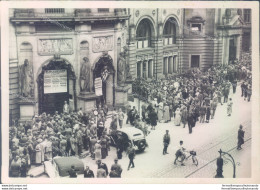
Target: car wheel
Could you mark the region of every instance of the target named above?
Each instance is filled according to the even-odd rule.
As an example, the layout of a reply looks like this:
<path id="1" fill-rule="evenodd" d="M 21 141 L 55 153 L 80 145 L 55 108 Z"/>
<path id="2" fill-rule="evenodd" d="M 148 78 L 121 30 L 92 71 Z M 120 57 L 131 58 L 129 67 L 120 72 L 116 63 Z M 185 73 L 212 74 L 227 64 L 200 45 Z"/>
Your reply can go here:
<path id="1" fill-rule="evenodd" d="M 144 151 L 146 146 L 145 142 L 144 141 L 140 141 L 138 144 L 138 148 L 140 151 Z"/>

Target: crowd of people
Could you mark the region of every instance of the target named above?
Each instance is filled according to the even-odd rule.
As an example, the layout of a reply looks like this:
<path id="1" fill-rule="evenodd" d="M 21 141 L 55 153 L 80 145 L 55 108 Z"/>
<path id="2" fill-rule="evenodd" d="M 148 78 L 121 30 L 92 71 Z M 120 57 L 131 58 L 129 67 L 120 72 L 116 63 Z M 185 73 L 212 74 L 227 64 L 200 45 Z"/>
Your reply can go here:
<path id="1" fill-rule="evenodd" d="M 149 135 L 148 125 L 153 131 L 158 123 L 174 121 L 175 126 L 182 125 L 184 129 L 188 124 L 189 133 L 191 133 L 197 122 L 203 123 L 205 122 L 209 123 L 210 119 L 214 119 L 216 109 L 219 104 L 227 103 L 227 114 L 229 117 L 232 113 L 232 99 L 230 96 L 230 90 L 234 93 L 236 93 L 237 84 L 241 84 L 242 93 L 241 95 L 245 100 L 250 101 L 252 90 L 252 86 L 251 63 L 236 60 L 233 64 L 223 65 L 214 65 L 204 72 L 197 68 L 183 74 L 167 76 L 165 79 L 153 79 L 149 81 L 141 78 L 135 79 L 132 92 L 147 103 L 142 105 L 140 114 L 136 109 L 135 106 L 126 108 L 126 112 L 127 118 L 126 122 L 143 131 L 145 136 Z M 9 141 L 9 155 L 10 177 L 26 177 L 28 171 L 32 165 L 42 165 L 44 161 L 51 160 L 57 156 L 73 156 L 84 157 L 85 153 L 89 152 L 93 160 L 97 160 L 99 169 L 102 164 L 101 159 L 105 159 L 108 155 L 110 150 L 110 139 L 109 135 L 114 133 L 118 128 L 122 128 L 125 115 L 123 111 L 114 109 L 112 115 L 112 120 L 110 124 L 110 132 L 105 126 L 107 121 L 108 107 L 100 105 L 87 113 L 80 109 L 77 111 L 70 111 L 66 101 L 65 103 L 63 113 L 56 112 L 52 115 L 44 113 L 34 116 L 30 122 L 21 123 L 15 122 L 10 126 Z M 121 177 L 122 169 L 119 173 L 118 164 L 111 171 L 109 175 L 107 170 L 98 172 L 97 176 Z M 135 153 L 133 149 L 129 149 L 128 156 L 130 161 L 128 169 L 134 166 L 133 160 Z M 122 159 L 122 148 L 119 143 L 117 146 L 117 158 L 114 163 L 117 164 L 117 159 Z M 162 153 L 167 154 L 167 147 Z M 165 140 L 167 146 L 169 140 Z"/>
<path id="2" fill-rule="evenodd" d="M 145 121 L 149 125 L 154 118 L 152 130 L 154 129 L 157 123 L 168 122 L 174 120 L 174 124 L 177 126 L 183 125 L 184 129 L 188 123 L 189 133 L 191 133 L 197 122 L 204 123 L 204 122 L 209 123 L 210 119 L 214 119 L 215 114 L 218 104 L 222 105 L 227 102 L 227 116 L 231 116 L 233 101 L 232 103 L 231 93 L 235 94 L 238 84 L 241 84 L 242 96 L 245 100 L 250 101 L 252 90 L 252 84 L 251 63 L 252 62 L 244 59 L 240 60 L 241 61 L 235 60 L 233 63 L 225 65 L 214 65 L 204 72 L 197 68 L 189 71 L 183 74 L 175 75 L 170 75 L 163 79 L 156 80 L 154 79 L 147 80 L 140 78 L 135 79 L 133 86 L 133 92 L 136 97 L 142 97 L 145 104 L 142 105 L 141 113 L 141 120 Z M 243 55 L 248 58 L 251 55 Z M 137 122 L 140 118 L 136 118 Z"/>
<path id="3" fill-rule="evenodd" d="M 59 113 L 56 111 L 54 115 L 43 113 L 40 115 L 35 115 L 31 122 L 19 123 L 13 122 L 13 126 L 10 126 L 9 141 L 9 154 L 10 176 L 15 177 L 26 177 L 29 169 L 33 166 L 41 165 L 45 160 L 52 160 L 53 157 L 60 156 L 76 156 L 82 159 L 88 152 L 94 161 L 104 159 L 107 157 L 110 150 L 110 140 L 108 128 L 104 127 L 107 121 L 108 108 L 105 104 L 103 107 L 99 106 L 85 114 L 80 107 L 79 111 L 69 111 L 66 101 L 64 105 L 63 113 Z M 112 116 L 113 120 L 111 124 L 118 118 L 116 114 L 121 115 L 121 109 Z M 117 124 L 115 122 L 113 130 L 117 130 Z"/>

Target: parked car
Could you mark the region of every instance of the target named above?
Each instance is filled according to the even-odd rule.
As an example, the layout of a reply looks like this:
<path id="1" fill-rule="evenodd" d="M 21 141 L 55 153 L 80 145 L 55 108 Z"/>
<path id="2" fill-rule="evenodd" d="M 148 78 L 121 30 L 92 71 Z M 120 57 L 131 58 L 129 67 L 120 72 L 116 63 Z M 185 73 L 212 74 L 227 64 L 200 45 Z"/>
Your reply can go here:
<path id="1" fill-rule="evenodd" d="M 83 161 L 76 157 L 56 157 L 51 161 L 45 161 L 44 164 L 44 171 L 50 178 L 59 177 L 69 177 L 69 172 L 71 168 L 72 165 L 74 165 L 76 171 L 79 178 L 83 178 L 84 177 L 83 172 L 84 174 L 84 165 Z"/>
<path id="2" fill-rule="evenodd" d="M 134 146 L 135 149 L 140 151 L 144 151 L 147 146 L 148 146 L 144 135 L 142 130 L 141 132 L 141 130 L 134 127 L 125 127 L 121 129 L 119 129 L 110 133 L 111 137 L 111 144 L 115 146 L 116 146 L 120 143 L 123 147 L 124 151 L 125 150 L 130 146 Z"/>

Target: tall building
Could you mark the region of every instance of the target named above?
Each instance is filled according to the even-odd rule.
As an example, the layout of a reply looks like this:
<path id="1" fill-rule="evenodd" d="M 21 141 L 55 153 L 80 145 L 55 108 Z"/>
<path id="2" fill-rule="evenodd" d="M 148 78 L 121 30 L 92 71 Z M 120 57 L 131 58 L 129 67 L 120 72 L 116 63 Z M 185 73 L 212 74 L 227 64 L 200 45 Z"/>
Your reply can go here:
<path id="1" fill-rule="evenodd" d="M 161 78 L 168 74 L 181 73 L 192 68 L 206 69 L 215 64 L 226 64 L 235 59 L 239 59 L 242 51 L 249 51 L 251 44 L 251 9 L 176 9 L 172 8 L 166 9 L 110 9 L 106 8 L 88 9 L 77 9 L 47 8 L 45 9 L 10 9 L 9 46 L 10 51 L 9 60 L 10 113 L 11 118 L 30 118 L 35 113 L 63 111 L 64 101 L 68 102 L 72 110 L 81 108 L 85 111 L 90 110 L 97 104 L 105 103 L 109 106 L 124 106 L 127 102 L 128 94 L 131 94 L 131 80 L 138 77 L 149 78 Z"/>
<path id="2" fill-rule="evenodd" d="M 130 9 L 129 13 L 131 16 L 129 20 L 129 61 L 131 65 L 131 73 L 136 77 L 152 78 L 153 77 L 164 76 L 165 74 L 180 73 L 192 68 L 208 69 L 213 64 L 228 64 L 229 60 L 239 59 L 242 48 L 242 38 L 244 50 L 249 49 L 250 43 L 250 33 L 251 29 L 250 16 L 250 9 L 240 10 L 242 9 Z M 244 21 L 246 18 L 247 22 Z"/>

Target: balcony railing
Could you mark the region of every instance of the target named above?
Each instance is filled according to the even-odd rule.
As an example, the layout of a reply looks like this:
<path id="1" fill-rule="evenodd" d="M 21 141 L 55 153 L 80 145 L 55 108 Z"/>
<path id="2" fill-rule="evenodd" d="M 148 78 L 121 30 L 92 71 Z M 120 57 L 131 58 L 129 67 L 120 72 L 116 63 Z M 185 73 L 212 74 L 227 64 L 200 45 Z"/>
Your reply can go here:
<path id="1" fill-rule="evenodd" d="M 17 18 L 29 18 L 36 17 L 34 18 L 41 17 L 86 17 L 105 16 L 126 16 L 127 14 L 126 9 L 122 9 L 118 8 L 110 11 L 110 10 L 106 8 L 94 9 L 76 9 L 72 12 L 67 13 L 66 10 L 67 9 L 57 8 L 49 8 L 44 10 L 46 11 L 44 12 L 37 12 L 37 10 L 35 9 L 15 9 L 14 13 L 14 17 Z"/>

